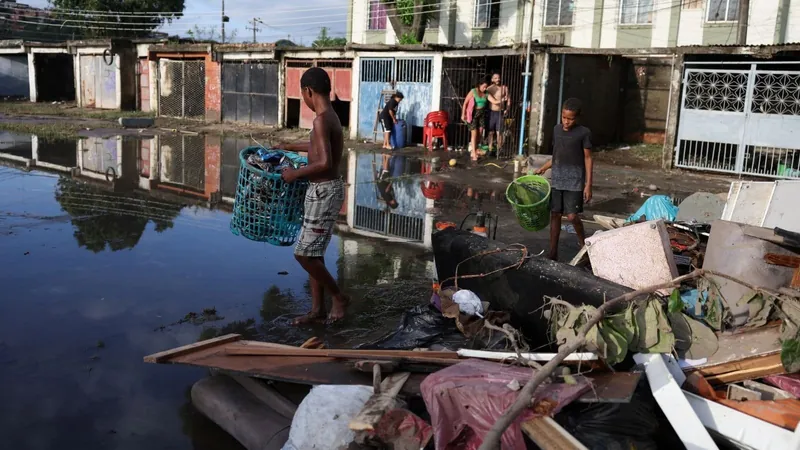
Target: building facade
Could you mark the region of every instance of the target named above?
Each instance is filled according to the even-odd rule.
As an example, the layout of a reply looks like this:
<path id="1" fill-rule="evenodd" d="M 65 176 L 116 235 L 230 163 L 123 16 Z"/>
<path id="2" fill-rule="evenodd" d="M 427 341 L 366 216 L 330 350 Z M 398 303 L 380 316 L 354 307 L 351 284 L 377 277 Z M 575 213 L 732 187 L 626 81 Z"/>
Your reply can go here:
<path id="1" fill-rule="evenodd" d="M 462 46 L 486 45 L 490 46 L 519 44 L 527 40 L 531 9 L 533 13 L 532 39 L 542 43 L 587 48 L 636 48 L 702 45 L 732 45 L 737 43 L 737 29 L 740 19 L 739 0 L 542 0 L 538 1 L 512 0 L 446 0 L 433 3 L 423 42 L 431 44 Z M 750 0 L 746 45 L 771 45 L 800 41 L 800 0 Z M 396 44 L 398 40 L 380 0 L 352 0 L 348 28 L 350 41 L 359 44 Z"/>

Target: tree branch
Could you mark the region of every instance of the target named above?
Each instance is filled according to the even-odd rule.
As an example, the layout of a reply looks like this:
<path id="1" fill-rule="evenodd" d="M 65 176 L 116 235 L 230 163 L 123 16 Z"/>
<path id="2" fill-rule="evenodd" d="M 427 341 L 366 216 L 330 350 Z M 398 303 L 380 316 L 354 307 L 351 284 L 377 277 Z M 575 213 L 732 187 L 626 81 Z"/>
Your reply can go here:
<path id="1" fill-rule="evenodd" d="M 566 357 L 576 351 L 586 343 L 586 336 L 590 329 L 602 320 L 607 310 L 619 304 L 629 302 L 643 295 L 648 295 L 660 290 L 678 286 L 683 282 L 703 276 L 706 272 L 700 268 L 688 274 L 680 277 L 669 282 L 637 290 L 615 298 L 598 307 L 580 330 L 577 336 L 569 341 L 560 348 L 556 356 L 535 373 L 522 389 L 514 403 L 501 415 L 484 438 L 479 450 L 493 450 L 498 449 L 501 436 L 505 431 L 524 410 L 530 406 L 530 402 L 537 387 L 553 373 Z"/>

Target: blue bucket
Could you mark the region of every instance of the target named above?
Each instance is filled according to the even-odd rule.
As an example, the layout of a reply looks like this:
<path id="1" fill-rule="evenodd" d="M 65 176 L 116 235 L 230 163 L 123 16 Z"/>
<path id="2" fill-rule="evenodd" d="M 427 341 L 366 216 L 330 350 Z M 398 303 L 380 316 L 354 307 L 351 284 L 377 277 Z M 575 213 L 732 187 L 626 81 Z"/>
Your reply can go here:
<path id="1" fill-rule="evenodd" d="M 390 145 L 394 148 L 404 148 L 406 145 L 406 136 L 407 128 L 406 121 L 402 120 L 398 120 L 394 126 L 391 134 L 390 135 Z"/>
<path id="2" fill-rule="evenodd" d="M 258 152 L 263 147 L 248 147 L 240 151 L 240 168 L 230 228 L 232 233 L 254 241 L 265 242 L 278 246 L 290 246 L 296 241 L 301 228 L 304 210 L 304 201 L 308 185 L 308 180 L 297 180 L 291 183 L 284 182 L 280 174 L 266 171 L 248 164 L 247 160 L 250 155 Z M 293 162 L 307 164 L 307 158 L 294 153 L 272 150 L 283 154 Z"/>

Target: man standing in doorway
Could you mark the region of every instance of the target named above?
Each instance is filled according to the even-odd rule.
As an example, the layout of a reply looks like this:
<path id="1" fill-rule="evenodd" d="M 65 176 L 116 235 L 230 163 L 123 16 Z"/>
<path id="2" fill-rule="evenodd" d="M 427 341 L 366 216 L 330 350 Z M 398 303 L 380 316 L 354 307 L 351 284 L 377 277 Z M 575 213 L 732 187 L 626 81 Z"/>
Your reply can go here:
<path id="1" fill-rule="evenodd" d="M 501 77 L 500 73 L 496 72 L 492 74 L 490 86 L 487 89 L 487 93 L 493 97 L 499 103 L 490 102 L 490 111 L 487 119 L 488 123 L 486 127 L 489 137 L 488 142 L 491 153 L 496 149 L 493 147 L 495 134 L 497 139 L 497 150 L 502 149 L 503 141 L 503 129 L 505 117 L 511 106 L 511 101 L 507 87 L 501 83 Z"/>

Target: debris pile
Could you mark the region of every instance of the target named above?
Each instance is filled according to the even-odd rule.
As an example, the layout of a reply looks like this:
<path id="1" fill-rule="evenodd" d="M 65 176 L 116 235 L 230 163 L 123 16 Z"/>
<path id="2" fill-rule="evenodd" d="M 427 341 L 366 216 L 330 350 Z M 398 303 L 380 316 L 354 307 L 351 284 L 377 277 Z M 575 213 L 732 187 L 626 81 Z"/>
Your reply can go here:
<path id="1" fill-rule="evenodd" d="M 541 449 L 670 448 L 713 449 L 719 448 L 800 449 L 800 221 L 788 199 L 800 198 L 800 182 L 753 183 L 735 182 L 722 209 L 715 194 L 691 196 L 677 207 L 669 196 L 651 195 L 638 212 L 628 218 L 595 218 L 608 229 L 589 238 L 573 265 L 591 264 L 591 271 L 532 257 L 524 246 L 497 247 L 488 239 L 466 231 L 442 229 L 433 236 L 438 276 L 430 302 L 409 312 L 398 329 L 372 345 L 354 349 L 326 349 L 318 340 L 298 348 L 278 344 L 244 341 L 235 334 L 148 356 L 147 362 L 192 364 L 273 380 L 311 385 L 338 385 L 312 389 L 293 414 L 290 437 L 284 435 L 286 416 L 277 425 L 251 429 L 212 410 L 200 409 L 250 448 L 265 448 L 279 437 L 293 448 L 332 448 L 332 437 L 347 448 L 470 449 L 524 448 L 530 440 Z M 216 405 L 243 405 L 240 396 L 256 395 L 250 387 L 237 394 L 227 387 L 228 400 Z M 286 401 L 260 392 L 260 408 L 276 409 Z M 448 343 L 434 350 L 434 342 L 447 334 Z"/>

